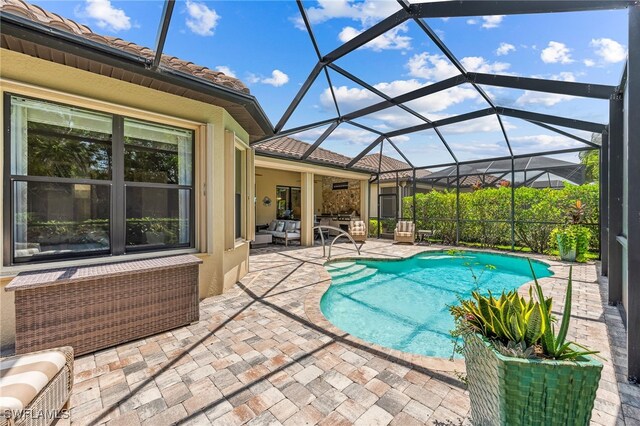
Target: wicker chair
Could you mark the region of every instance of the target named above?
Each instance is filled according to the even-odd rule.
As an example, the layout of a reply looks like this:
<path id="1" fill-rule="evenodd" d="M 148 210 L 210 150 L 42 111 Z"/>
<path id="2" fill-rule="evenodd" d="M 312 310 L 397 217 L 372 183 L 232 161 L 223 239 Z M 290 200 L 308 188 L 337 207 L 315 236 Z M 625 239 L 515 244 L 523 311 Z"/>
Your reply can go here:
<path id="1" fill-rule="evenodd" d="M 15 425 L 48 425 L 52 423 L 58 418 L 69 418 L 68 405 L 73 383 L 73 368 L 74 352 L 72 347 L 63 347 L 14 356 L 0 359 L 0 426 Z"/>
<path id="2" fill-rule="evenodd" d="M 394 241 L 402 243 L 409 243 L 413 244 L 415 241 L 415 224 L 411 221 L 398 221 L 395 229 L 394 236 Z"/>
<path id="3" fill-rule="evenodd" d="M 367 229 L 364 221 L 359 220 L 357 221 L 351 220 L 349 227 L 349 233 L 355 242 L 362 242 L 366 241 L 367 235 Z"/>

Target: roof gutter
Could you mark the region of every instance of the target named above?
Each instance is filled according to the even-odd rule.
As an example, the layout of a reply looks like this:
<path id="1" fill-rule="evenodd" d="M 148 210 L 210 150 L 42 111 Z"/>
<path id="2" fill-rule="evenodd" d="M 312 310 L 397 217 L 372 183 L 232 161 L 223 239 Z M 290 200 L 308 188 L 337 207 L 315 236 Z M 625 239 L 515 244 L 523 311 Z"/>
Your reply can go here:
<path id="1" fill-rule="evenodd" d="M 0 26 L 2 34 L 30 42 L 73 55 L 128 71 L 146 77 L 187 89 L 192 90 L 243 106 L 251 115 L 265 134 L 255 136 L 259 137 L 270 136 L 274 134 L 273 126 L 255 97 L 199 78 L 179 71 L 162 67 L 157 70 L 152 69 L 153 60 L 129 53 L 77 35 L 41 24 L 22 17 L 0 11 Z"/>

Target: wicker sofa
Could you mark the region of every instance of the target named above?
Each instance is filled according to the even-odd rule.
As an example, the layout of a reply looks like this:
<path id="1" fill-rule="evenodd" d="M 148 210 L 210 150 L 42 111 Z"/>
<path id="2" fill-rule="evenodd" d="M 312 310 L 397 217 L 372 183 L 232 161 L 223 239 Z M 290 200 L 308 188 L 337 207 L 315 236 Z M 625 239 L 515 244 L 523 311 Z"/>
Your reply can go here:
<path id="1" fill-rule="evenodd" d="M 409 243 L 413 244 L 415 241 L 415 224 L 411 221 L 398 221 L 394 233 L 394 241 L 402 243 Z"/>
<path id="2" fill-rule="evenodd" d="M 74 352 L 71 347 L 62 347 L 24 354 L 0 359 L 0 426 L 19 425 L 48 425 L 61 418 L 68 418 L 69 414 L 67 410 L 73 383 L 73 368 Z"/>
<path id="3" fill-rule="evenodd" d="M 284 241 L 286 247 L 290 241 L 300 241 L 301 235 L 301 222 L 294 220 L 273 220 L 267 229 L 263 229 L 257 232 L 259 233 L 272 235 L 274 241 L 277 240 Z"/>
<path id="4" fill-rule="evenodd" d="M 357 221 L 350 221 L 349 229 L 349 233 L 355 242 L 362 242 L 366 241 L 367 235 L 367 229 L 364 221 L 359 220 Z"/>

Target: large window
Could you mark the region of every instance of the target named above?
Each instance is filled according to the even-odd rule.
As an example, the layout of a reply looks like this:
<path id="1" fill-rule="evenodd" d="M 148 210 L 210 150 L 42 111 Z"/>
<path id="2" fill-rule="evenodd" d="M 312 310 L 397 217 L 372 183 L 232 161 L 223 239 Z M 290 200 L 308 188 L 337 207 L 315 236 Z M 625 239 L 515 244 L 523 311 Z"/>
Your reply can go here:
<path id="1" fill-rule="evenodd" d="M 277 219 L 300 219 L 301 215 L 301 189 L 298 187 L 280 186 L 276 186 L 276 197 Z"/>
<path id="2" fill-rule="evenodd" d="M 193 131 L 151 123 L 23 97 L 5 95 L 7 131 L 5 146 L 5 217 L 4 242 L 5 264 L 98 255 L 116 255 L 136 251 L 193 246 Z"/>

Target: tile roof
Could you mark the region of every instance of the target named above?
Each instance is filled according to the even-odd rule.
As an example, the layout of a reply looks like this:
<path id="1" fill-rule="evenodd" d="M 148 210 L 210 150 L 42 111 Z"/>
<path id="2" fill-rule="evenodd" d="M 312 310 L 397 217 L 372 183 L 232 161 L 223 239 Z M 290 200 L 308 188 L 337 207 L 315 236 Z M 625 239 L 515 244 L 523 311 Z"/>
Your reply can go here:
<path id="1" fill-rule="evenodd" d="M 410 165 L 400 160 L 384 155 L 382 155 L 382 161 L 380 161 L 380 153 L 375 153 L 363 157 L 356 165 L 377 172 L 380 164 L 380 172 L 387 172 L 410 168 Z M 410 170 L 406 171 L 398 172 L 398 178 L 402 180 L 412 178 L 414 173 Z M 395 180 L 397 174 L 393 173 L 381 173 L 380 181 Z M 420 169 L 416 171 L 416 178 L 422 178 L 431 174 L 430 170 Z"/>
<path id="2" fill-rule="evenodd" d="M 294 159 L 299 159 L 302 155 L 311 145 L 311 144 L 289 137 L 281 137 L 255 146 L 256 153 L 261 154 L 273 154 L 282 157 L 288 157 Z M 345 167 L 353 158 L 318 147 L 309 157 L 310 160 Z M 379 154 L 371 154 L 364 157 L 354 165 L 354 168 L 374 173 L 378 171 Z M 410 166 L 405 162 L 383 155 L 381 169 L 383 172 L 409 168 Z M 399 179 L 407 179 L 412 177 L 412 171 L 399 172 Z M 431 172 L 427 170 L 416 170 L 416 175 L 418 178 L 428 176 Z M 395 179 L 395 173 L 383 173 L 380 180 L 388 180 Z"/>
<path id="3" fill-rule="evenodd" d="M 288 137 L 282 137 L 266 142 L 260 144 L 254 147 L 257 153 L 272 154 L 276 154 L 282 156 L 299 159 L 302 155 L 311 145 L 307 143 Z M 308 158 L 313 161 L 318 161 L 335 165 L 346 166 L 351 160 L 351 158 L 322 148 L 317 148 Z"/>
<path id="4" fill-rule="evenodd" d="M 0 11 L 23 17 L 29 20 L 60 30 L 83 37 L 92 41 L 99 43 L 139 56 L 152 60 L 155 55 L 153 50 L 116 37 L 99 35 L 92 31 L 89 27 L 46 10 L 36 5 L 20 0 L 0 0 Z M 249 90 L 244 83 L 237 79 L 220 72 L 168 55 L 162 54 L 161 65 L 208 81 L 244 93 L 249 93 Z"/>

